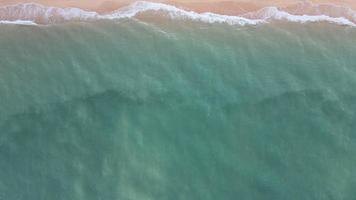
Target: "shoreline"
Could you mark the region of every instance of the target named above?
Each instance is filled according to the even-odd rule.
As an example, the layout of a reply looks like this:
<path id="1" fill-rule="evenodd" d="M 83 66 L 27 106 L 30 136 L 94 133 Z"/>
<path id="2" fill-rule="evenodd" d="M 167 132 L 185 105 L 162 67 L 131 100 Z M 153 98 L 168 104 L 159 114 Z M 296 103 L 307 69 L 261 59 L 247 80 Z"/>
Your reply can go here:
<path id="1" fill-rule="evenodd" d="M 292 22 L 304 23 L 309 22 L 327 22 L 342 25 L 356 27 L 356 12 L 348 7 L 331 4 L 319 4 L 308 2 L 295 2 L 291 0 L 287 2 L 278 3 L 279 1 L 275 0 L 273 4 L 266 2 L 262 3 L 244 2 L 246 0 L 240 0 L 240 2 L 214 2 L 196 3 L 171 1 L 163 3 L 158 2 L 140 1 L 136 3 L 127 3 L 114 4 L 114 2 L 101 4 L 91 9 L 78 6 L 79 0 L 75 6 L 64 6 L 62 1 L 62 6 L 42 4 L 41 0 L 33 0 L 32 3 L 20 3 L 7 7 L 1 7 L 0 12 L 0 20 L 5 23 L 17 21 L 21 24 L 25 23 L 28 24 L 32 22 L 36 24 L 48 24 L 74 20 L 83 20 L 118 19 L 134 17 L 148 11 L 166 12 L 170 18 L 180 18 L 209 23 L 226 23 L 232 25 L 254 25 L 273 21 L 284 20 Z M 70 9 L 61 9 L 66 7 Z"/>
<path id="2" fill-rule="evenodd" d="M 304 1 L 296 0 L 266 0 L 262 2 L 258 0 L 232 0 L 228 1 L 220 0 L 207 0 L 203 2 L 202 1 L 182 0 L 153 0 L 149 2 L 158 2 L 173 5 L 179 8 L 192 11 L 199 13 L 209 12 L 226 15 L 240 15 L 249 12 L 257 11 L 262 8 L 272 6 L 281 8 L 285 8 L 293 6 Z M 136 1 L 133 0 L 97 0 L 94 2 L 88 2 L 88 0 L 64 0 L 60 2 L 53 0 L 7 0 L 0 2 L 0 7 L 23 3 L 36 3 L 47 6 L 60 7 L 64 8 L 69 7 L 74 7 L 89 11 L 94 11 L 100 13 L 107 13 L 124 7 Z M 346 7 L 356 10 L 356 1 L 352 2 L 351 0 L 311 0 L 310 2 L 316 5 L 325 4 L 329 4 Z"/>

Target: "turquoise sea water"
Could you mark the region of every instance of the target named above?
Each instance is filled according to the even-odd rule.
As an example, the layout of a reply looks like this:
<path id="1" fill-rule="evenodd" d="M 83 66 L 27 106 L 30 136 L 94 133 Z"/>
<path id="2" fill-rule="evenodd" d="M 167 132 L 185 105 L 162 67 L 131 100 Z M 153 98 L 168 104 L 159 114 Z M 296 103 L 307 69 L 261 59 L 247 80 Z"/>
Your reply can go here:
<path id="1" fill-rule="evenodd" d="M 142 21 L 134 20 L 88 22 L 75 22 L 44 26 L 0 25 L 0 200 L 7 200 L 77 200 L 81 199 L 110 200 L 171 200 L 180 199 L 203 200 L 268 199 L 272 200 L 307 199 L 356 199 L 356 175 L 356 28 L 320 23 L 276 23 L 245 27 L 148 18 Z"/>

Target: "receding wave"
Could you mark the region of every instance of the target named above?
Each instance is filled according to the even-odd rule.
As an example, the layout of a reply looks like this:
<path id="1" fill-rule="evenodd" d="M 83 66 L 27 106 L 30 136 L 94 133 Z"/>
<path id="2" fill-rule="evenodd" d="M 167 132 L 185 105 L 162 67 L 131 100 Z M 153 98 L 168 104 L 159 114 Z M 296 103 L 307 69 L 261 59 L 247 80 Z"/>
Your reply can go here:
<path id="1" fill-rule="evenodd" d="M 324 14 L 320 15 L 298 15 L 292 14 L 286 11 L 280 10 L 278 8 L 274 7 L 267 7 L 252 13 L 248 13 L 244 15 L 244 17 L 252 19 L 257 19 L 267 21 L 282 20 L 286 20 L 286 21 L 303 23 L 314 22 L 326 22 L 333 23 L 341 25 L 354 26 L 356 26 L 354 22 L 346 18 L 342 17 L 332 17 Z"/>
<path id="2" fill-rule="evenodd" d="M 199 13 L 178 8 L 174 6 L 166 4 L 143 1 L 137 1 L 128 6 L 109 13 L 100 14 L 93 11 L 87 11 L 77 8 L 67 8 L 49 7 L 34 3 L 26 3 L 0 7 L 0 23 L 13 24 L 25 24 L 29 25 L 42 24 L 51 24 L 76 20 L 77 21 L 115 20 L 126 18 L 134 18 L 140 14 L 150 12 L 156 15 L 162 15 L 174 19 L 197 21 L 207 23 L 224 23 L 232 25 L 254 25 L 282 20 L 286 21 L 302 23 L 317 22 L 325 22 L 350 26 L 356 26 L 356 12 L 349 8 L 332 5 L 315 5 L 311 3 L 302 3 L 281 9 L 276 7 L 267 7 L 254 12 L 248 13 L 238 16 L 223 15 L 209 12 Z"/>
<path id="3" fill-rule="evenodd" d="M 77 8 L 65 8 L 49 7 L 34 3 L 25 3 L 23 4 L 19 4 L 2 7 L 0 9 L 0 20 L 14 21 L 19 20 L 31 21 L 35 23 L 42 24 L 48 24 L 67 21 L 74 20 L 84 20 L 95 19 L 100 16 L 95 12 L 84 11 L 84 10 Z"/>

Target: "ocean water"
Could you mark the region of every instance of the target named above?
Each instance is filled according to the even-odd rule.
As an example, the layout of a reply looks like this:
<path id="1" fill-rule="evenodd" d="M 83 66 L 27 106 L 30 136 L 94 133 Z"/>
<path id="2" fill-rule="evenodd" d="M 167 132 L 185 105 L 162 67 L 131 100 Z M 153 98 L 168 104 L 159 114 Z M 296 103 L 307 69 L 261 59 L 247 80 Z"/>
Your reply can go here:
<path id="1" fill-rule="evenodd" d="M 114 200 L 219 199 L 223 200 L 244 199 L 297 200 L 356 199 L 356 134 L 356 28 L 323 22 L 309 23 L 297 23 L 284 21 L 255 25 L 242 26 L 225 23 L 208 23 L 148 15 L 118 20 L 76 21 L 48 25 L 30 26 L 11 24 L 0 24 L 0 200 L 82 200 Z"/>

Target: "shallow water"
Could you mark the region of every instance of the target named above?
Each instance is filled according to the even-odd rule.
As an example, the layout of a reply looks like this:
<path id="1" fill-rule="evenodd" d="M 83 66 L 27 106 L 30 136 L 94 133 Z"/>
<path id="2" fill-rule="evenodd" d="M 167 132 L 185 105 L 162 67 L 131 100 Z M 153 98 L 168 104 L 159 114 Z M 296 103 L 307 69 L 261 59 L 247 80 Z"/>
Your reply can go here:
<path id="1" fill-rule="evenodd" d="M 356 177 L 354 167 L 356 163 L 355 113 L 356 109 L 356 28 L 320 23 L 298 24 L 284 22 L 244 27 L 153 18 L 139 20 L 130 19 L 117 21 L 76 22 L 45 26 L 0 25 L 0 199 L 237 199 L 355 199 Z"/>

